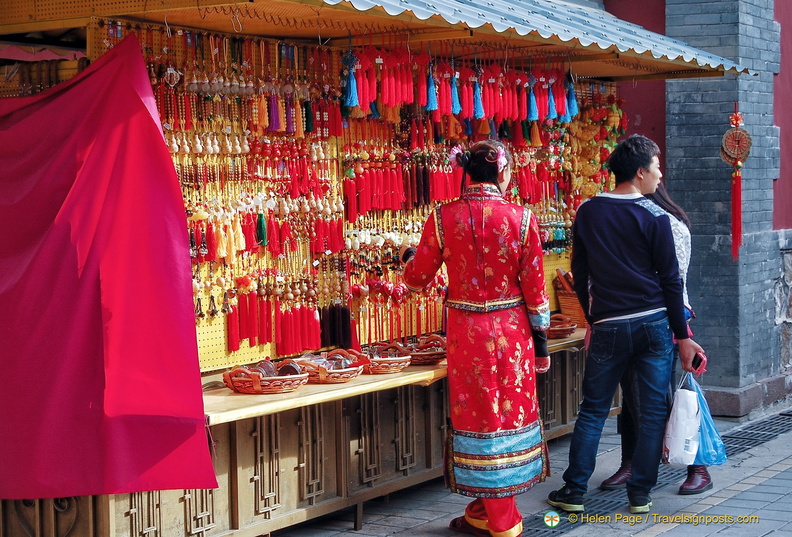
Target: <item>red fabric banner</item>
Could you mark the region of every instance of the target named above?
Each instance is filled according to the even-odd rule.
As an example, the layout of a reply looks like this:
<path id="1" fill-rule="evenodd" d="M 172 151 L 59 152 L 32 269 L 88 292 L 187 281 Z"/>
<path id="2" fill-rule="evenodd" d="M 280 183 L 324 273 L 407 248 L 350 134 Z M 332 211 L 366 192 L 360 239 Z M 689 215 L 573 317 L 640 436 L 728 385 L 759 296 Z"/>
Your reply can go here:
<path id="1" fill-rule="evenodd" d="M 192 300 L 189 244 L 180 187 L 164 139 L 138 41 L 131 35 L 78 76 L 34 96 L 0 100 L 0 229 L 4 230 L 0 245 L 0 415 L 0 499 L 43 498 L 217 486 L 206 435 Z"/>

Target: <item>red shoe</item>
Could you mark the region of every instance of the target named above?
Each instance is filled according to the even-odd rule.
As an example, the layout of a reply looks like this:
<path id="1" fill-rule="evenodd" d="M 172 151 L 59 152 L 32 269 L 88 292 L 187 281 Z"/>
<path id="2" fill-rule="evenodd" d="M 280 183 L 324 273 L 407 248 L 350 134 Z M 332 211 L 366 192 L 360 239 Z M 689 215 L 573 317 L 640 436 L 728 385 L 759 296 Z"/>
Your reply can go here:
<path id="1" fill-rule="evenodd" d="M 687 477 L 679 489 L 678 494 L 683 495 L 689 495 L 698 494 L 711 489 L 713 486 L 706 466 L 702 465 L 691 465 L 687 467 Z"/>
<path id="2" fill-rule="evenodd" d="M 602 490 L 616 490 L 625 487 L 626 482 L 631 476 L 631 460 L 623 461 L 620 467 L 613 475 L 602 481 L 599 488 Z"/>
<path id="3" fill-rule="evenodd" d="M 491 533 L 487 530 L 477 528 L 468 522 L 464 516 L 453 518 L 448 527 L 452 530 L 460 533 L 464 533 L 476 536 L 477 537 L 491 537 Z"/>

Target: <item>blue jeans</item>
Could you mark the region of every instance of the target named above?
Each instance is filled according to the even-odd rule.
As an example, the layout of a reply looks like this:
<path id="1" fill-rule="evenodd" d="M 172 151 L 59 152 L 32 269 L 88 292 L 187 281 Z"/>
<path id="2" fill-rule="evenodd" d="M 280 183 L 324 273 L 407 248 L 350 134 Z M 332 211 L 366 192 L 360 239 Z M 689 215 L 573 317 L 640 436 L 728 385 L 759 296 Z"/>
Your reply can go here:
<path id="1" fill-rule="evenodd" d="M 582 388 L 583 398 L 571 440 L 569 455 L 569 466 L 563 476 L 566 485 L 573 492 L 585 493 L 596 463 L 596 456 L 603 427 L 613 402 L 617 386 L 627 368 L 631 367 L 635 376 L 640 413 L 640 422 L 637 433 L 635 453 L 632 463 L 632 476 L 627 482 L 627 492 L 648 493 L 656 483 L 667 416 L 666 396 L 670 381 L 674 355 L 673 337 L 665 311 L 633 319 L 603 322 L 593 325 L 586 361 Z"/>

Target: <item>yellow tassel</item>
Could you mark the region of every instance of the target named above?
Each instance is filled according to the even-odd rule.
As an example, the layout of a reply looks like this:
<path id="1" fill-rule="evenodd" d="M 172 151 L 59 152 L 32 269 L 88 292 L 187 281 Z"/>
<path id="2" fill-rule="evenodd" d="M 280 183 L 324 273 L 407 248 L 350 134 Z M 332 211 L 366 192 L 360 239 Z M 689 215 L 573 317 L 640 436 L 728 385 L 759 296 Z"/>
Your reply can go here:
<path id="1" fill-rule="evenodd" d="M 258 113 L 258 124 L 260 133 L 267 129 L 269 127 L 268 106 L 268 102 L 267 97 L 263 94 L 259 94 Z"/>
<path id="2" fill-rule="evenodd" d="M 285 131 L 286 127 L 286 114 L 285 103 L 284 99 L 278 98 L 277 100 L 278 112 L 280 120 L 280 131 Z"/>
<path id="3" fill-rule="evenodd" d="M 297 101 L 294 108 L 295 118 L 294 117 L 295 125 L 295 138 L 300 139 L 305 137 L 304 129 L 303 114 L 303 109 L 301 105 L 300 101 Z"/>
<path id="4" fill-rule="evenodd" d="M 542 147 L 542 143 L 539 128 L 537 121 L 533 121 L 531 128 L 531 134 L 530 138 L 532 147 Z"/>

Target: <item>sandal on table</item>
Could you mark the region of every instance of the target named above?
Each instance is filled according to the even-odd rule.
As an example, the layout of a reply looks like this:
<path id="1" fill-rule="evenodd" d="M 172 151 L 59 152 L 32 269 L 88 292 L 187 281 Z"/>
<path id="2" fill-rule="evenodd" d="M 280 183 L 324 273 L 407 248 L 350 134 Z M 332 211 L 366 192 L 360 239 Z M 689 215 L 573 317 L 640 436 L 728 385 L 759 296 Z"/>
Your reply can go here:
<path id="1" fill-rule="evenodd" d="M 464 516 L 454 518 L 450 523 L 448 527 L 452 530 L 461 533 L 465 533 L 479 537 L 492 537 L 489 531 L 485 529 L 479 529 L 468 522 Z"/>

